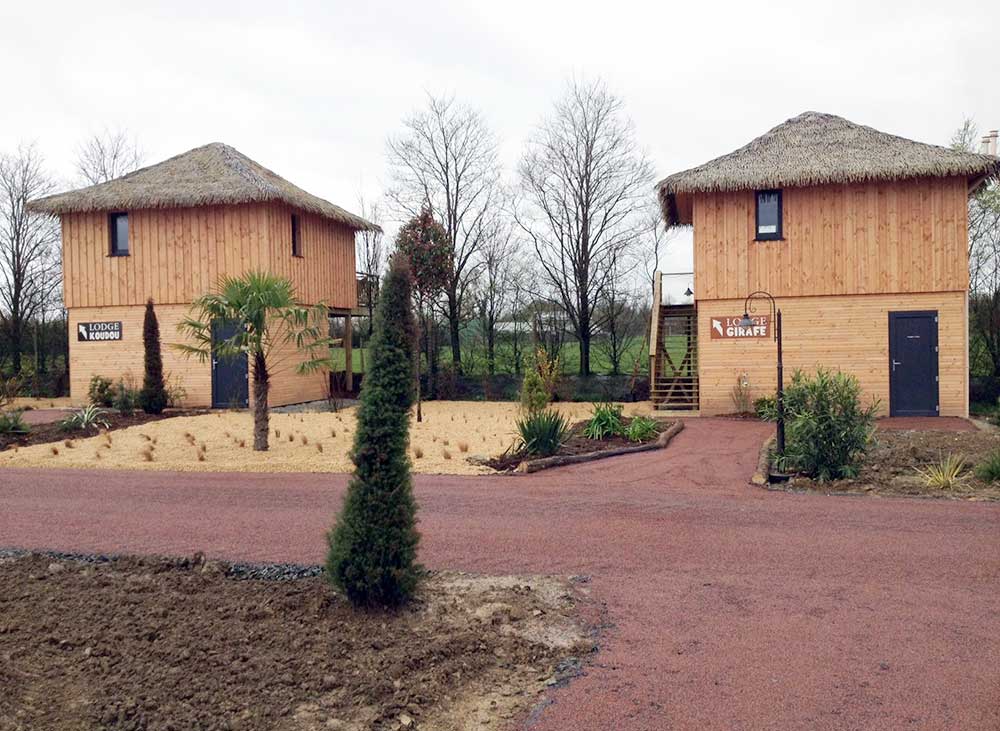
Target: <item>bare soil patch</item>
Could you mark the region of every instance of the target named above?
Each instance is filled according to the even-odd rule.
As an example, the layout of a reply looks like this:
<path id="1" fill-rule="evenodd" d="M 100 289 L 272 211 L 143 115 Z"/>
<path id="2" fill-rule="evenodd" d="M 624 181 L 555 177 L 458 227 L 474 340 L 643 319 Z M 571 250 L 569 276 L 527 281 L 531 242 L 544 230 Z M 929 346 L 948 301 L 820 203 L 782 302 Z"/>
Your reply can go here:
<path id="1" fill-rule="evenodd" d="M 879 495 L 897 495 L 993 501 L 1000 500 L 1000 484 L 983 482 L 974 475 L 974 468 L 991 452 L 1000 448 L 1000 432 L 964 431 L 899 430 L 894 429 L 877 429 L 874 444 L 862 465 L 858 478 L 823 483 L 797 476 L 788 483 L 791 488 L 825 492 L 869 493 Z M 962 455 L 966 463 L 963 483 L 952 489 L 944 490 L 927 486 L 917 471 L 938 463 L 949 454 Z"/>
<path id="2" fill-rule="evenodd" d="M 73 442 L 89 439 L 97 436 L 103 431 L 111 432 L 176 417 L 188 417 L 206 413 L 201 411 L 170 410 L 158 415 L 148 414 L 138 411 L 130 415 L 125 415 L 109 410 L 101 418 L 108 423 L 108 428 L 94 429 L 86 431 L 65 431 L 60 428 L 59 420 L 30 425 L 30 431 L 26 434 L 0 434 L 0 451 L 15 447 L 20 448 L 34 445 L 49 444 L 69 440 Z M 74 413 L 70 410 L 65 412 L 64 417 Z"/>
<path id="3" fill-rule="evenodd" d="M 270 449 L 266 452 L 253 452 L 252 416 L 244 411 L 225 411 L 145 423 L 116 431 L 110 443 L 101 437 L 74 440 L 74 448 L 57 447 L 58 453 L 53 453 L 48 443 L 0 452 L 0 467 L 15 467 L 242 472 L 352 472 L 354 467 L 350 457 L 356 427 L 355 408 L 347 408 L 334 413 L 271 413 Z M 495 471 L 484 463 L 509 449 L 517 440 L 516 421 L 520 415 L 518 403 L 502 402 L 434 401 L 423 403 L 423 422 L 410 421 L 410 453 L 413 472 L 433 474 L 489 474 Z M 561 403 L 554 407 L 574 422 L 587 417 L 593 406 L 588 403 Z M 625 415 L 653 414 L 651 402 L 624 404 Z"/>
<path id="4" fill-rule="evenodd" d="M 583 434 L 589 421 L 583 420 L 572 424 L 569 438 L 553 456 L 559 457 L 598 454 L 604 452 L 614 452 L 623 448 L 647 445 L 656 441 L 661 433 L 669 428 L 675 422 L 657 420 L 656 433 L 650 439 L 641 441 L 631 441 L 620 435 L 611 435 L 599 440 L 589 438 Z M 525 460 L 530 458 L 521 452 L 511 449 L 504 453 L 486 461 L 487 465 L 496 471 L 510 471 L 516 469 Z M 625 427 L 631 422 L 632 417 L 623 417 L 622 422 Z"/>
<path id="5" fill-rule="evenodd" d="M 577 595 L 566 581 L 539 577 L 483 577 L 453 573 L 430 574 L 414 604 L 395 613 L 355 612 L 319 575 L 288 580 L 288 569 L 256 571 L 201 559 L 120 558 L 94 563 L 30 554 L 0 560 L 0 729 L 149 729 L 302 729 L 432 729 L 500 728 L 532 707 L 540 691 L 571 676 L 580 656 L 593 647 L 575 620 Z"/>

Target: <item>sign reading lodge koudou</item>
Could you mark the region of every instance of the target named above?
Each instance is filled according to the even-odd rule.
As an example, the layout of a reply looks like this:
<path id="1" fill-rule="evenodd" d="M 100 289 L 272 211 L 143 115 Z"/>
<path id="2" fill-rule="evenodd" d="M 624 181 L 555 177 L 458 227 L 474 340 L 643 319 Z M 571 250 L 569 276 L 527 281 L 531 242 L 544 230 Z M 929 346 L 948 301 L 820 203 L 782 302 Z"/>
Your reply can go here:
<path id="1" fill-rule="evenodd" d="M 754 324 L 749 327 L 741 326 L 742 314 L 732 317 L 710 317 L 710 325 L 711 339 L 750 339 L 771 337 L 770 315 L 752 315 L 750 319 Z"/>
<path id="2" fill-rule="evenodd" d="M 122 338 L 122 321 L 107 321 L 105 322 L 82 322 L 77 324 L 77 333 L 78 341 L 84 342 L 97 341 L 120 341 Z"/>

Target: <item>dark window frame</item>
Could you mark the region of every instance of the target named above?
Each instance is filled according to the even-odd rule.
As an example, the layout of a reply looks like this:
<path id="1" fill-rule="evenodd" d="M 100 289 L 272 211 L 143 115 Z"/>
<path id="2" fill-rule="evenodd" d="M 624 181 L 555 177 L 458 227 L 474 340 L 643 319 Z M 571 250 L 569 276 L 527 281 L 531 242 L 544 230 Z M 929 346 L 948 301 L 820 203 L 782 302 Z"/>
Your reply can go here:
<path id="1" fill-rule="evenodd" d="M 298 215 L 292 213 L 291 218 L 291 237 L 292 257 L 303 258 L 301 242 L 301 232 L 300 221 Z"/>
<path id="2" fill-rule="evenodd" d="M 129 225 L 129 217 L 127 212 L 121 211 L 108 213 L 109 241 L 109 256 L 117 257 L 130 256 L 131 252 L 130 244 Z M 118 238 L 118 227 L 117 222 L 120 217 L 124 217 L 126 224 L 126 232 L 124 249 L 120 246 L 120 242 Z"/>
<path id="3" fill-rule="evenodd" d="M 783 200 L 782 189 L 763 189 L 755 191 L 754 197 L 755 209 L 755 241 L 774 241 L 783 240 Z M 763 194 L 777 194 L 777 214 L 776 231 L 772 233 L 760 233 L 760 196 Z"/>

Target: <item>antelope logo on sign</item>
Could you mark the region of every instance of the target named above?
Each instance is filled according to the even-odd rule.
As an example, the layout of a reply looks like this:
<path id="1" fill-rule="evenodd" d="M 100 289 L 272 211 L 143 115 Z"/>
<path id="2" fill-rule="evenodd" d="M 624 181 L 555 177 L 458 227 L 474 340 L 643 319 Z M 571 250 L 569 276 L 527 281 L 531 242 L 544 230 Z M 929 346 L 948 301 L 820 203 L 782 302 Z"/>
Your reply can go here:
<path id="1" fill-rule="evenodd" d="M 710 329 L 711 339 L 758 339 L 770 337 L 771 333 L 769 315 L 751 316 L 752 325 L 748 327 L 741 326 L 742 315 L 731 317 L 710 317 Z"/>

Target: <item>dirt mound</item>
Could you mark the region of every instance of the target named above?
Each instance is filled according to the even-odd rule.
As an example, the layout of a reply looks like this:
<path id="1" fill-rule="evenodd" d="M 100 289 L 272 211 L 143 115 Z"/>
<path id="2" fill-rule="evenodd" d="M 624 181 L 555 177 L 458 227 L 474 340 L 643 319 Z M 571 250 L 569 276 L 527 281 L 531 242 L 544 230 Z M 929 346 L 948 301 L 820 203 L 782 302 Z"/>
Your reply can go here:
<path id="1" fill-rule="evenodd" d="M 279 580 L 236 579 L 226 564 L 193 560 L 121 558 L 102 563 L 83 563 L 34 554 L 0 561 L 0 729 L 211 729 L 461 729 L 474 717 L 478 728 L 497 728 L 532 707 L 537 694 L 590 647 L 574 619 L 574 598 L 566 582 L 543 578 L 486 578 L 446 573 L 429 576 L 416 603 L 392 614 L 356 612 L 319 577 Z"/>

